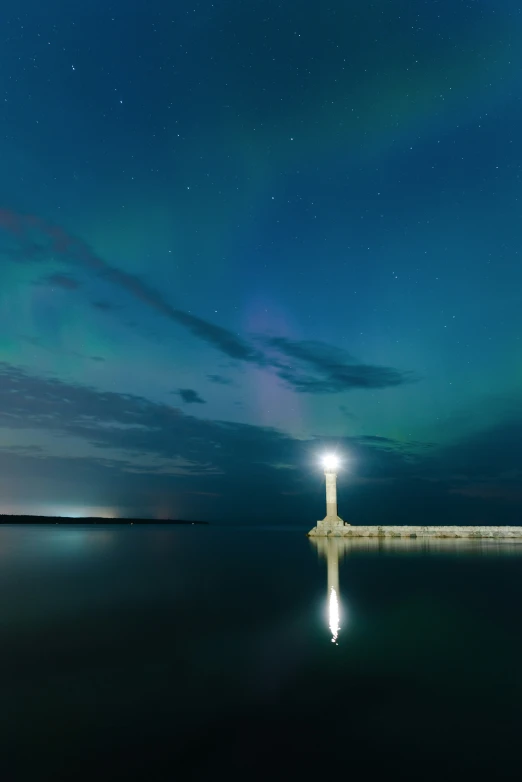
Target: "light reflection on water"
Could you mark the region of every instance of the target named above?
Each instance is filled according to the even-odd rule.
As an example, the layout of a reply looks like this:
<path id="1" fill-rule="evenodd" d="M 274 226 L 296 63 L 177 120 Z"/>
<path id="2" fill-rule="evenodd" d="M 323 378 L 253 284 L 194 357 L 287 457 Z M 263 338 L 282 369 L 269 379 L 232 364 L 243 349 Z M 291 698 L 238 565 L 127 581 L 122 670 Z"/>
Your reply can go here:
<path id="1" fill-rule="evenodd" d="M 329 618 L 329 625 L 332 635 L 332 642 L 337 644 L 337 639 L 340 628 L 340 603 L 338 594 L 334 588 L 331 588 L 329 598 L 329 604 L 328 608 Z"/>
<path id="2" fill-rule="evenodd" d="M 474 756 L 476 737 L 486 729 L 498 763 L 510 741 L 514 748 L 520 732 L 522 630 L 517 620 L 522 593 L 522 542 L 511 540 L 307 539 L 304 530 L 159 525 L 56 527 L 0 527 L 0 670 L 3 674 L 0 740 L 24 757 L 31 743 L 32 778 L 46 778 L 41 769 L 68 754 L 66 779 L 74 779 L 79 764 L 92 757 L 92 779 L 115 758 L 126 772 L 112 778 L 134 779 L 134 747 L 144 761 L 137 778 L 153 781 L 149 765 L 164 759 L 166 780 L 178 766 L 180 779 L 208 779 L 230 764 L 229 748 L 243 764 L 242 780 L 267 759 L 263 778 L 274 778 L 272 757 L 287 752 L 286 780 L 301 770 L 310 775 L 310 753 L 317 749 L 317 776 L 324 770 L 324 746 L 340 747 L 341 758 L 333 770 L 346 773 L 346 751 L 367 761 L 377 746 L 387 774 L 390 755 L 405 747 L 403 761 L 422 771 L 421 755 L 446 750 L 448 767 L 457 760 L 465 742 L 467 759 Z M 272 735 L 280 743 L 274 752 L 266 751 Z"/>
<path id="3" fill-rule="evenodd" d="M 336 644 L 340 629 L 341 607 L 339 584 L 339 556 L 343 554 L 342 540 L 331 538 L 311 538 L 312 542 L 317 549 L 319 556 L 326 559 L 327 569 L 327 610 L 328 622 L 332 637 L 332 642 Z"/>
<path id="4" fill-rule="evenodd" d="M 339 538 L 331 536 L 327 538 L 310 538 L 315 544 L 317 540 L 319 552 L 326 551 L 325 544 L 331 542 L 342 557 L 351 553 L 364 552 L 374 553 L 379 551 L 388 552 L 432 553 L 478 554 L 511 554 L 522 555 L 522 539 L 510 538 L 484 538 L 480 539 L 462 538 L 409 538 L 401 537 L 393 538 L 389 537 L 373 538 L 364 537 L 358 538 Z"/>
<path id="5" fill-rule="evenodd" d="M 319 558 L 326 560 L 327 570 L 327 600 L 326 613 L 333 643 L 338 645 L 338 638 L 341 627 L 341 615 L 346 621 L 347 607 L 342 601 L 339 583 L 339 562 L 347 556 L 361 554 L 395 553 L 416 555 L 423 554 L 450 554 L 474 556 L 503 555 L 522 556 L 522 540 L 510 539 L 453 539 L 419 538 L 414 539 L 402 538 L 355 538 L 349 539 L 330 536 L 326 537 L 310 537 L 310 541 L 317 551 Z"/>

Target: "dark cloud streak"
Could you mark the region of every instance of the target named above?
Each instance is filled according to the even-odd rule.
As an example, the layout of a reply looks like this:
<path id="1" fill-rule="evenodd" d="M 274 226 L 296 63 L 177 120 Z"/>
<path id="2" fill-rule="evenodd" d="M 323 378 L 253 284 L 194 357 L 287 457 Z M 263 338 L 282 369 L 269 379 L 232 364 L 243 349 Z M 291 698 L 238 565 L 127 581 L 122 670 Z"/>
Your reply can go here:
<path id="1" fill-rule="evenodd" d="M 266 346 L 291 359 L 298 360 L 322 376 L 316 377 L 304 374 L 293 365 L 285 365 L 278 361 L 272 362 L 278 367 L 277 374 L 297 392 L 315 394 L 338 393 L 352 389 L 379 389 L 402 385 L 416 380 L 412 373 L 400 371 L 394 368 L 357 363 L 350 355 L 341 349 L 315 341 L 295 341 L 280 337 L 263 338 Z"/>
<path id="2" fill-rule="evenodd" d="M 59 273 L 55 273 L 42 279 L 40 284 L 47 284 L 51 286 L 56 286 L 64 289 L 65 290 L 77 290 L 81 285 L 81 283 L 69 275 Z"/>
<path id="3" fill-rule="evenodd" d="M 231 379 L 225 377 L 217 374 L 210 374 L 206 376 L 210 381 L 216 384 L 223 385 L 227 385 L 229 386 L 233 384 Z"/>
<path id="4" fill-rule="evenodd" d="M 192 404 L 196 403 L 201 404 L 205 404 L 206 402 L 195 390 L 191 389 L 179 389 L 177 393 L 185 403 Z"/>
<path id="5" fill-rule="evenodd" d="M 392 368 L 357 363 L 350 355 L 341 349 L 314 341 L 293 341 L 283 337 L 259 338 L 264 346 L 284 357 L 285 361 L 267 354 L 229 330 L 171 306 L 160 293 L 136 276 L 112 266 L 99 257 L 81 240 L 68 234 L 61 228 L 37 217 L 19 214 L 8 210 L 0 210 L 0 228 L 18 246 L 7 251 L 13 261 L 41 260 L 48 256 L 59 258 L 65 263 L 74 264 L 90 271 L 105 279 L 184 328 L 194 336 L 232 359 L 275 370 L 280 379 L 296 392 L 314 394 L 332 394 L 354 389 L 377 389 L 398 386 L 415 380 L 412 374 Z M 288 364 L 288 359 L 299 362 L 315 372 L 316 376 L 307 374 L 293 364 Z M 94 306 L 100 309 L 111 309 L 111 305 L 98 301 Z"/>
<path id="6" fill-rule="evenodd" d="M 3 249 L 3 253 L 8 255 L 13 261 L 39 261 L 52 256 L 61 259 L 64 263 L 77 265 L 97 274 L 183 327 L 195 336 L 231 358 L 263 365 L 265 361 L 262 353 L 228 330 L 171 306 L 159 293 L 136 276 L 112 266 L 99 257 L 81 240 L 68 234 L 60 227 L 49 223 L 38 217 L 16 213 L 10 210 L 0 209 L 0 227 L 15 245 Z"/>

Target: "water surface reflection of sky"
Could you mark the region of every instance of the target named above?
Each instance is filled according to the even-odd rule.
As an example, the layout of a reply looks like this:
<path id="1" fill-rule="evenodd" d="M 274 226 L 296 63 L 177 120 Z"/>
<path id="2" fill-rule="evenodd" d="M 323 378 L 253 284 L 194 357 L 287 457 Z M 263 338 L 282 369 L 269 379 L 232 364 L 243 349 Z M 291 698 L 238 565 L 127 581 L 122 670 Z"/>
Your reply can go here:
<path id="1" fill-rule="evenodd" d="M 308 539 L 303 529 L 150 526 L 0 527 L 0 673 L 3 677 L 0 743 L 4 767 L 13 759 L 28 772 L 18 778 L 76 779 L 79 760 L 89 766 L 89 778 L 100 779 L 99 769 L 111 770 L 113 779 L 171 779 L 173 767 L 180 779 L 208 780 L 225 768 L 230 779 L 275 779 L 317 776 L 324 770 L 324 747 L 329 746 L 328 765 L 337 776 L 363 762 L 369 776 L 376 762 L 389 774 L 406 763 L 422 771 L 427 758 L 443 757 L 447 768 L 460 768 L 462 780 L 476 757 L 486 769 L 482 736 L 486 731 L 493 770 L 506 763 L 511 747 L 518 747 L 522 697 L 522 630 L 518 618 L 522 594 L 522 546 L 516 541 L 445 541 Z"/>

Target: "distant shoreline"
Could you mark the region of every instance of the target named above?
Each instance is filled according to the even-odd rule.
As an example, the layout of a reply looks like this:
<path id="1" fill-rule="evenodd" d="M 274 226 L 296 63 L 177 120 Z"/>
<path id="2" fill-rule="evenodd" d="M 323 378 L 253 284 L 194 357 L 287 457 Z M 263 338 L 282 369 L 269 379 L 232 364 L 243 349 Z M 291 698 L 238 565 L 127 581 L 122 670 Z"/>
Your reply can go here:
<path id="1" fill-rule="evenodd" d="M 65 524 L 69 525 L 82 524 L 90 524 L 94 525 L 99 524 L 109 525 L 116 524 L 166 524 L 191 525 L 195 524 L 202 525 L 209 525 L 208 521 L 196 521 L 165 519 L 164 520 L 152 519 L 124 518 L 84 517 L 40 516 L 0 514 L 0 524 Z"/>

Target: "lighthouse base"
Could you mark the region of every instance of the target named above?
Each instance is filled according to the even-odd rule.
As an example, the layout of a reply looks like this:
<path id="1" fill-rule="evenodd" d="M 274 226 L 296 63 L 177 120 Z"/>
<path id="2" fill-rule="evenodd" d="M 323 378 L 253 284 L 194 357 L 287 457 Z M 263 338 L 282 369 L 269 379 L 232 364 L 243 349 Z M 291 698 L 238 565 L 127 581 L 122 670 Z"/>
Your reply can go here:
<path id="1" fill-rule="evenodd" d="M 350 525 L 343 520 L 338 516 L 326 516 L 324 519 L 317 522 L 316 530 L 318 535 L 324 535 L 331 533 L 339 532 Z"/>

